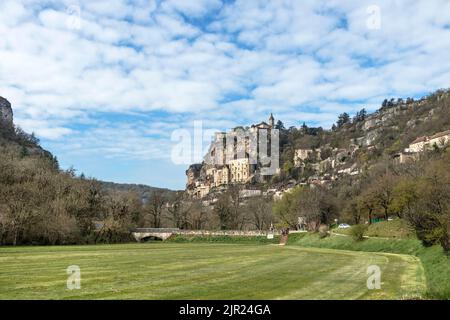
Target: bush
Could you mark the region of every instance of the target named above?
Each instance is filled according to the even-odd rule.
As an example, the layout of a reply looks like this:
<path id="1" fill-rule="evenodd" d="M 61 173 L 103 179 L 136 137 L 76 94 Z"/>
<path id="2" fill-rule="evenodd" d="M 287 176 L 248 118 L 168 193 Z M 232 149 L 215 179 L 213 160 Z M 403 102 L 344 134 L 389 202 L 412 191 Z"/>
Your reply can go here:
<path id="1" fill-rule="evenodd" d="M 319 236 L 322 240 L 322 238 L 327 238 L 325 237 L 329 236 L 329 229 L 327 225 L 322 224 L 321 226 L 320 224 L 319 231 Z"/>
<path id="2" fill-rule="evenodd" d="M 367 225 L 359 224 L 354 226 L 353 226 L 350 231 L 350 235 L 352 236 L 353 240 L 357 241 L 361 241 L 364 239 L 364 235 L 368 228 L 368 226 Z"/>

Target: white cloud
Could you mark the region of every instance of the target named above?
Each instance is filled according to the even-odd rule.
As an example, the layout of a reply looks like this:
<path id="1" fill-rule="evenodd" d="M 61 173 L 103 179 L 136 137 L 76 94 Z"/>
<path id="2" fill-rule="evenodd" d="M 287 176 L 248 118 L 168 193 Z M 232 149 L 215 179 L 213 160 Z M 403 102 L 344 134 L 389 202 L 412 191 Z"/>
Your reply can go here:
<path id="1" fill-rule="evenodd" d="M 170 12 L 178 12 L 183 14 L 187 16 L 196 18 L 204 15 L 212 10 L 216 10 L 222 7 L 222 4 L 220 0 L 199 0 L 195 1 L 175 0 L 169 0 L 162 2 L 161 6 L 163 10 L 166 10 Z"/>
<path id="2" fill-rule="evenodd" d="M 39 138 L 43 138 L 51 140 L 57 140 L 62 138 L 67 135 L 76 134 L 73 130 L 63 127 L 55 125 L 55 123 L 50 124 L 46 121 L 35 120 L 29 119 L 19 119 L 21 118 L 15 120 L 15 123 L 19 125 L 20 127 L 27 128 L 28 131 L 34 133 L 39 132 Z"/>

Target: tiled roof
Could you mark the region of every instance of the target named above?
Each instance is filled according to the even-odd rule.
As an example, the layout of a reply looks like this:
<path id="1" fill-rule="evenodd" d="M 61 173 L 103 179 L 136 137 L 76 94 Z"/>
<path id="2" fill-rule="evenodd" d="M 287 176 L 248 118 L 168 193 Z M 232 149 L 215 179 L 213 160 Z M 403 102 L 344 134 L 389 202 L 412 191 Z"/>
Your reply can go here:
<path id="1" fill-rule="evenodd" d="M 428 137 L 426 136 L 420 137 L 414 140 L 411 144 L 414 144 L 427 141 L 431 139 L 435 139 L 446 136 L 450 136 L 450 130 L 448 130 L 441 132 L 437 133 L 432 136 Z"/>
<path id="2" fill-rule="evenodd" d="M 421 142 L 423 142 L 427 140 L 427 137 L 425 136 L 421 137 L 420 137 L 416 139 L 412 142 L 411 143 L 411 144 L 415 144 Z"/>
<path id="3" fill-rule="evenodd" d="M 450 130 L 448 130 L 441 132 L 437 133 L 434 135 L 430 137 L 430 139 L 434 139 L 439 138 L 441 137 L 450 135 Z"/>

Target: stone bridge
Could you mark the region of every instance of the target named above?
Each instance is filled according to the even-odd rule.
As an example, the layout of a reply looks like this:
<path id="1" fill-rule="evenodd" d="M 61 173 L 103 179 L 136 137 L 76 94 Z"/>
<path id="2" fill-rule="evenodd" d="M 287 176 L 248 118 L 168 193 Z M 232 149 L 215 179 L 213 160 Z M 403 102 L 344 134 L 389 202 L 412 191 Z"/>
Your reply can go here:
<path id="1" fill-rule="evenodd" d="M 170 236 L 180 234 L 185 235 L 189 235 L 196 236 L 194 235 L 205 236 L 267 236 L 268 232 L 266 231 L 254 231 L 232 230 L 212 230 L 214 231 L 206 230 L 184 230 L 176 228 L 139 228 L 131 230 L 131 231 L 134 238 L 139 242 L 145 239 L 154 238 L 162 240 L 167 240 Z M 280 233 L 276 230 L 273 234 L 277 235 Z"/>

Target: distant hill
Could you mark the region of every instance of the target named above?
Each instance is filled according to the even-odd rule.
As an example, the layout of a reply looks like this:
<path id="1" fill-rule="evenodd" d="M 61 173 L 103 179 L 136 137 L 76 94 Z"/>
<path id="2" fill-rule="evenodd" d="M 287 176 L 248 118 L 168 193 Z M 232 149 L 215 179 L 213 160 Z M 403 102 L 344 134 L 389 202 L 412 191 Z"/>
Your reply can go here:
<path id="1" fill-rule="evenodd" d="M 170 189 L 154 187 L 146 185 L 138 184 L 125 184 L 109 182 L 99 181 L 104 188 L 109 191 L 130 192 L 135 192 L 140 195 L 140 198 L 145 202 L 149 200 L 154 192 L 160 192 L 164 194 L 166 198 L 170 199 L 176 195 L 178 191 L 170 190 Z"/>

